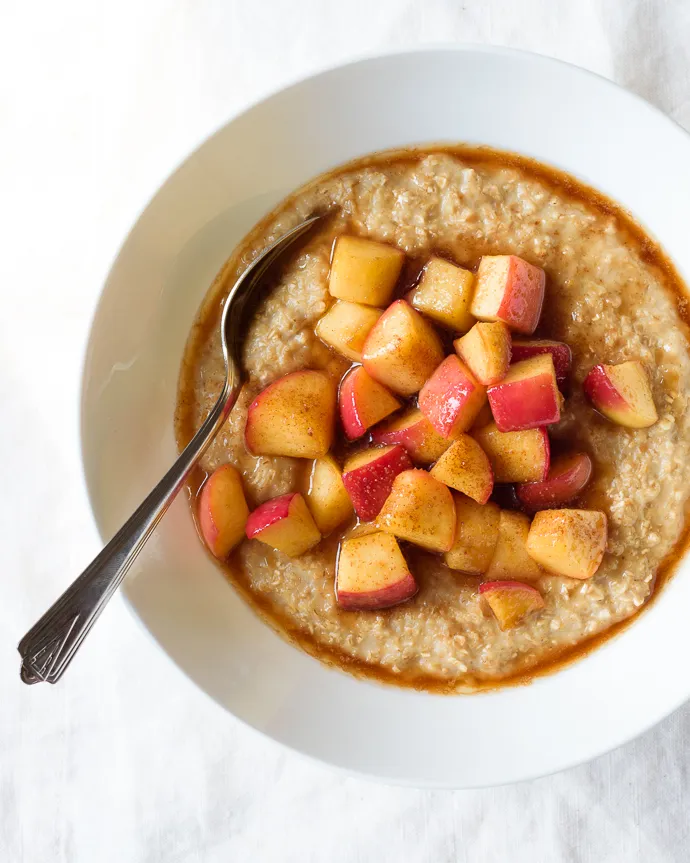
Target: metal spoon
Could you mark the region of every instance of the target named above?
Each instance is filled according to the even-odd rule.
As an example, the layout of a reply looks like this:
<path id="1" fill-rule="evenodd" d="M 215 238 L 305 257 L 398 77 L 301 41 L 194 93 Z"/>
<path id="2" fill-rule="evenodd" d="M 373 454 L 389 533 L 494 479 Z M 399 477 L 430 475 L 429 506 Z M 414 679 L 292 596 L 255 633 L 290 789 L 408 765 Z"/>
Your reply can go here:
<path id="1" fill-rule="evenodd" d="M 122 582 L 128 570 L 178 493 L 193 469 L 218 432 L 234 405 L 242 383 L 242 370 L 239 352 L 250 302 L 268 269 L 284 251 L 310 230 L 321 217 L 314 216 L 287 232 L 256 259 L 239 278 L 230 291 L 224 305 L 221 321 L 221 339 L 226 375 L 222 392 L 206 420 L 171 468 L 135 512 L 93 561 L 20 641 L 18 649 L 22 659 L 21 678 L 27 685 L 43 681 L 57 683 L 107 603 Z"/>

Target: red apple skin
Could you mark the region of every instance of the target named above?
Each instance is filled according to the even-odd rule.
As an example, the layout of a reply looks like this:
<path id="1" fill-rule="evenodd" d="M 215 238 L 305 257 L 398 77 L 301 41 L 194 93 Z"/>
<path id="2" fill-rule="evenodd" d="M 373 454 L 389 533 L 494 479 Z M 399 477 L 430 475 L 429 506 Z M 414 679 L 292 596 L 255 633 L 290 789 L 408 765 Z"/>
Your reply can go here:
<path id="1" fill-rule="evenodd" d="M 556 386 L 552 365 L 548 360 L 544 360 L 551 369 L 550 373 L 535 374 L 514 382 L 510 382 L 510 375 L 500 383 L 488 388 L 487 394 L 494 420 L 500 432 L 518 431 L 536 428 L 559 422 L 561 397 Z"/>
<path id="2" fill-rule="evenodd" d="M 412 574 L 408 573 L 404 579 L 394 584 L 373 592 L 365 594 L 338 590 L 337 595 L 338 605 L 344 610 L 352 611 L 367 610 L 375 610 L 389 608 L 406 601 L 415 595 L 419 589 Z"/>
<path id="3" fill-rule="evenodd" d="M 609 379 L 603 365 L 597 365 L 591 369 L 583 383 L 583 389 L 586 395 L 595 406 L 599 403 L 618 410 L 625 410 L 629 407 L 627 403 Z"/>
<path id="4" fill-rule="evenodd" d="M 486 402 L 486 389 L 476 379 L 464 363 L 456 355 L 450 355 L 441 363 L 420 392 L 418 400 L 419 408 L 439 434 L 446 438 L 451 438 L 468 430 L 482 407 Z"/>
<path id="5" fill-rule="evenodd" d="M 404 446 L 396 445 L 379 457 L 363 465 L 344 472 L 342 478 L 344 484 L 359 518 L 365 521 L 372 521 L 379 513 L 391 490 L 395 477 L 400 473 L 414 467 Z"/>
<path id="6" fill-rule="evenodd" d="M 478 268 L 475 293 L 471 306 L 471 313 L 480 320 L 502 320 L 510 329 L 526 335 L 531 335 L 537 327 L 541 313 L 545 289 L 545 274 L 543 270 L 514 255 L 483 257 Z"/>
<path id="7" fill-rule="evenodd" d="M 572 362 L 572 352 L 569 346 L 562 342 L 546 340 L 526 340 L 512 339 L 512 364 L 545 353 L 550 353 L 552 357 L 559 387 L 563 389 L 567 383 Z"/>
<path id="8" fill-rule="evenodd" d="M 571 502 L 586 486 L 590 480 L 593 469 L 592 460 L 587 453 L 576 453 L 557 457 L 552 462 L 546 479 L 540 482 L 525 483 L 516 485 L 516 495 L 523 507 L 529 512 L 536 512 L 540 510 L 558 508 Z"/>
<path id="9" fill-rule="evenodd" d="M 401 420 L 405 420 L 403 427 L 391 428 L 392 423 L 388 422 L 372 430 L 372 443 L 389 445 L 400 444 L 405 447 L 413 461 L 423 464 L 430 464 L 436 461 L 450 445 L 451 441 L 440 436 L 427 419 L 418 409 L 411 409 Z"/>
<path id="10" fill-rule="evenodd" d="M 365 434 L 367 429 L 381 420 L 400 407 L 400 402 L 381 384 L 371 378 L 362 366 L 358 366 L 346 374 L 341 383 L 338 400 L 340 418 L 347 438 L 353 440 Z"/>
<path id="11" fill-rule="evenodd" d="M 258 533 L 275 523 L 287 517 L 289 513 L 290 505 L 297 493 L 288 493 L 272 499 L 259 506 L 250 514 L 245 528 L 247 537 L 251 540 Z"/>

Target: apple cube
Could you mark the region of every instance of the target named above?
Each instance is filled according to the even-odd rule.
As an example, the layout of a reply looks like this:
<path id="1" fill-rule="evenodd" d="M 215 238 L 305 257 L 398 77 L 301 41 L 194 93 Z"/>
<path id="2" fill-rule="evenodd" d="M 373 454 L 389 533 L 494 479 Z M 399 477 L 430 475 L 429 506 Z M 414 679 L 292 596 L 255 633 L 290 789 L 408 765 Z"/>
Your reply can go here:
<path id="1" fill-rule="evenodd" d="M 519 501 L 527 510 L 534 512 L 544 509 L 552 509 L 565 505 L 574 499 L 585 487 L 590 480 L 593 468 L 590 456 L 585 453 L 575 453 L 558 457 L 552 461 L 547 477 L 544 481 L 519 484 L 515 490 Z"/>
<path id="2" fill-rule="evenodd" d="M 541 313 L 545 289 L 545 273 L 541 268 L 534 266 L 514 255 L 505 256 L 486 256 L 481 259 L 477 274 L 476 287 L 471 307 L 472 314 L 480 320 L 493 321 L 503 321 L 510 329 L 530 336 L 537 327 Z"/>
<path id="3" fill-rule="evenodd" d="M 473 575 L 482 575 L 488 568 L 493 557 L 498 538 L 499 530 L 500 508 L 492 502 L 482 506 L 464 495 L 454 495 L 456 514 L 456 533 L 453 546 L 444 556 L 444 561 L 449 568 Z"/>
<path id="4" fill-rule="evenodd" d="M 401 416 L 391 420 L 372 430 L 372 439 L 374 443 L 383 444 L 400 444 L 405 447 L 414 462 L 421 464 L 432 464 L 450 447 L 451 441 L 439 435 L 419 409 L 410 409 Z"/>
<path id="5" fill-rule="evenodd" d="M 322 371 L 303 370 L 282 377 L 263 390 L 249 406 L 245 430 L 245 440 L 248 450 L 255 455 L 270 455 L 315 458 L 325 455 L 332 445 L 334 432 L 336 397 L 336 390 L 332 378 Z"/>
<path id="6" fill-rule="evenodd" d="M 567 382 L 572 362 L 572 352 L 569 346 L 562 342 L 547 340 L 526 340 L 512 339 L 512 362 L 519 362 L 541 354 L 550 353 L 553 361 L 558 385 L 562 389 Z"/>
<path id="7" fill-rule="evenodd" d="M 505 433 L 498 430 L 496 423 L 492 422 L 480 429 L 473 430 L 472 435 L 478 442 L 488 457 L 494 473 L 495 483 L 529 482 L 542 481 L 548 474 L 550 459 L 550 446 L 548 434 L 544 428 L 532 429 Z"/>
<path id="8" fill-rule="evenodd" d="M 406 450 L 400 445 L 369 448 L 350 457 L 345 463 L 342 479 L 357 514 L 363 521 L 371 521 L 378 515 L 391 490 L 395 478 L 398 474 L 411 468 L 412 464 Z"/>
<path id="9" fill-rule="evenodd" d="M 513 628 L 524 620 L 529 614 L 544 608 L 545 604 L 542 596 L 537 589 L 532 586 L 515 581 L 495 581 L 482 583 L 479 587 L 479 593 L 482 600 L 493 613 L 502 631 Z"/>
<path id="10" fill-rule="evenodd" d="M 398 394 L 408 396 L 417 393 L 443 359 L 443 349 L 439 338 L 433 326 L 427 321 L 404 300 L 398 300 L 388 307 L 369 333 L 362 352 L 362 363 L 370 375 Z"/>
<path id="11" fill-rule="evenodd" d="M 474 283 L 474 275 L 469 271 L 456 266 L 441 258 L 435 257 L 430 259 L 422 272 L 421 279 L 411 295 L 411 304 L 419 311 L 423 313 L 440 325 L 459 332 L 465 332 L 473 325 L 474 319 L 470 312 Z"/>
<path id="12" fill-rule="evenodd" d="M 456 355 L 449 355 L 439 366 L 423 387 L 418 398 L 419 408 L 439 434 L 446 438 L 453 438 L 469 429 L 486 401 L 486 389 L 481 385 L 463 362 Z"/>
<path id="13" fill-rule="evenodd" d="M 597 365 L 589 372 L 583 384 L 584 391 L 596 409 L 609 419 L 622 426 L 633 428 L 645 428 L 654 424 L 658 418 L 647 375 L 642 365 L 637 361 L 630 361 L 617 365 Z"/>
<path id="14" fill-rule="evenodd" d="M 406 601 L 416 594 L 418 587 L 395 538 L 383 532 L 373 532 L 365 535 L 345 540 L 342 544 L 338 558 L 335 584 L 336 598 L 340 607 L 346 610 L 371 610 L 387 608 Z"/>
<path id="15" fill-rule="evenodd" d="M 394 247 L 366 239 L 352 236 L 341 236 L 336 241 L 333 253 L 329 281 L 329 293 L 339 299 L 371 306 L 386 306 L 390 302 L 404 262 L 405 253 Z"/>
<path id="16" fill-rule="evenodd" d="M 430 475 L 451 488 L 461 492 L 480 504 L 485 504 L 489 499 L 494 485 L 493 472 L 488 458 L 477 441 L 467 435 L 462 435 L 452 443 L 450 447 L 440 458 L 430 471 Z"/>
<path id="17" fill-rule="evenodd" d="M 455 506 L 450 490 L 424 470 L 414 469 L 402 472 L 395 477 L 391 491 L 377 518 L 377 526 L 382 530 L 432 551 L 447 552 L 452 548 L 455 535 L 456 523 Z"/>
<path id="18" fill-rule="evenodd" d="M 346 435 L 350 440 L 360 437 L 372 426 L 399 408 L 401 404 L 388 389 L 371 377 L 361 365 L 350 371 L 342 381 L 339 394 L 339 409 L 341 421 Z"/>
<path id="19" fill-rule="evenodd" d="M 493 557 L 486 573 L 486 579 L 490 581 L 501 580 L 536 581 L 545 574 L 540 567 L 527 552 L 527 541 L 530 528 L 530 518 L 523 513 L 505 510 L 501 510 L 499 524 L 499 533 Z"/>
<path id="20" fill-rule="evenodd" d="M 583 580 L 592 577 L 599 567 L 606 549 L 607 537 L 607 521 L 604 513 L 598 511 L 567 509 L 539 511 L 534 517 L 527 541 L 527 550 L 531 557 L 552 574 Z"/>
<path id="21" fill-rule="evenodd" d="M 252 512 L 246 524 L 246 536 L 250 539 L 255 539 L 291 557 L 297 557 L 316 545 L 322 538 L 301 493 L 288 493 L 265 502 Z"/>
<path id="22" fill-rule="evenodd" d="M 343 483 L 340 469 L 332 456 L 328 455 L 313 462 L 307 496 L 307 502 L 317 527 L 322 535 L 326 536 L 342 523 L 354 515 L 352 503 Z"/>
<path id="23" fill-rule="evenodd" d="M 244 494 L 239 471 L 232 464 L 225 464 L 214 471 L 204 484 L 199 498 L 198 517 L 201 534 L 209 549 L 216 558 L 225 559 L 230 552 L 245 536 L 245 527 L 250 512 Z"/>
<path id="24" fill-rule="evenodd" d="M 316 324 L 315 331 L 317 337 L 342 355 L 355 362 L 361 362 L 363 345 L 371 329 L 382 314 L 382 310 L 360 304 L 343 301 L 337 301 Z"/>
<path id="25" fill-rule="evenodd" d="M 512 365 L 508 373 L 501 382 L 488 388 L 487 393 L 493 416 L 499 431 L 506 432 L 536 428 L 559 422 L 562 399 L 557 383 L 553 361 L 550 354 L 543 354 Z"/>
<path id="26" fill-rule="evenodd" d="M 486 386 L 496 384 L 504 378 L 508 371 L 511 359 L 511 337 L 507 326 L 501 321 L 489 323 L 485 322 L 476 323 L 466 335 L 454 341 L 454 346 L 458 355 L 467 365 L 480 383 Z"/>

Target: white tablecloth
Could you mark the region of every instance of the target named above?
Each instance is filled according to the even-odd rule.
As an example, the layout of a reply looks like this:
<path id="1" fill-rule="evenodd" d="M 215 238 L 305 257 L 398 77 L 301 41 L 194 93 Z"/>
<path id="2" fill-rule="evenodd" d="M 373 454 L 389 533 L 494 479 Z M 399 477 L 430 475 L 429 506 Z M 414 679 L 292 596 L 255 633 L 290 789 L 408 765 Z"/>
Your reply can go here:
<path id="1" fill-rule="evenodd" d="M 77 407 L 81 356 L 92 312 L 107 266 L 134 217 L 163 178 L 194 145 L 235 111 L 284 82 L 352 55 L 413 43 L 455 40 L 504 44 L 550 54 L 599 72 L 638 92 L 690 129 L 690 3 L 685 0 L 259 0 L 125 0 L 110 4 L 80 0 L 8 3 L 0 5 L 0 446 L 4 461 L 0 517 L 3 554 L 0 581 L 0 855 L 1 863 L 123 863 L 131 861 L 282 861 L 350 863 L 404 861 L 511 863 L 674 861 L 690 860 L 690 707 L 683 708 L 644 737 L 593 763 L 534 783 L 478 792 L 428 792 L 384 787 L 342 777 L 283 750 L 236 722 L 189 684 L 147 639 L 118 600 L 108 609 L 71 672 L 58 687 L 20 685 L 15 645 L 22 632 L 99 548 L 79 474 Z"/>

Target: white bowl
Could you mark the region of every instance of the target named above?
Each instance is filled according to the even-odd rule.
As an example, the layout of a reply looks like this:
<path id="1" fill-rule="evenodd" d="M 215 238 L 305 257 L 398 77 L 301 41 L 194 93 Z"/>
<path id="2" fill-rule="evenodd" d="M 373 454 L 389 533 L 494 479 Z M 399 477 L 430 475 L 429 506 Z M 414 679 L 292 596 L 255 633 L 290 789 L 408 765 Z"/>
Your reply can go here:
<path id="1" fill-rule="evenodd" d="M 277 93 L 228 123 L 183 163 L 151 201 L 124 244 L 108 278 L 93 325 L 85 367 L 83 393 L 83 459 L 94 512 L 103 536 L 110 537 L 176 457 L 172 421 L 180 357 L 195 313 L 216 272 L 248 229 L 287 193 L 326 169 L 372 151 L 428 142 L 473 142 L 519 152 L 562 168 L 621 202 L 658 238 L 686 278 L 690 270 L 690 171 L 690 139 L 666 117 L 638 98 L 587 72 L 546 58 L 506 50 L 461 47 L 427 50 L 363 60 L 317 75 Z M 611 749 L 655 724 L 690 696 L 686 657 L 690 654 L 690 583 L 685 562 L 654 606 L 629 628 L 580 662 L 528 685 L 472 696 L 434 696 L 361 681 L 324 666 L 283 641 L 251 612 L 201 550 L 185 500 L 179 499 L 168 514 L 124 587 L 126 598 L 152 636 L 193 681 L 235 716 L 285 745 L 337 767 L 395 783 L 459 788 L 508 783 L 565 768 Z"/>

